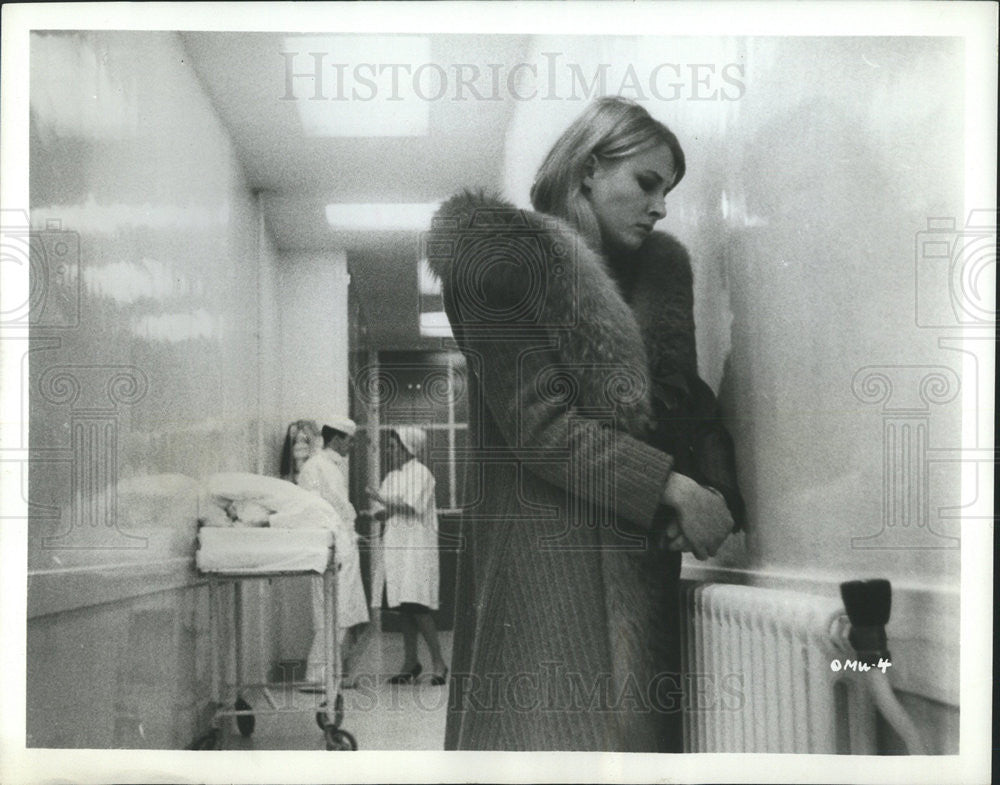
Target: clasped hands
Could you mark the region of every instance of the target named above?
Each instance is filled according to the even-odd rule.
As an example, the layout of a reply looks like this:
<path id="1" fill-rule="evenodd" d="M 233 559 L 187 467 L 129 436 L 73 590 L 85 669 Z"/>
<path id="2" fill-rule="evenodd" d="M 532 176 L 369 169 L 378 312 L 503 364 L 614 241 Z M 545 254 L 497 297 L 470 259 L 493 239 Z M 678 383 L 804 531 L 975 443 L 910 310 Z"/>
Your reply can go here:
<path id="1" fill-rule="evenodd" d="M 663 491 L 662 502 L 675 513 L 669 519 L 660 535 L 659 546 L 672 551 L 690 551 L 699 561 L 714 556 L 722 543 L 734 529 L 734 521 L 722 494 L 717 490 L 701 485 L 686 475 L 672 472 Z"/>

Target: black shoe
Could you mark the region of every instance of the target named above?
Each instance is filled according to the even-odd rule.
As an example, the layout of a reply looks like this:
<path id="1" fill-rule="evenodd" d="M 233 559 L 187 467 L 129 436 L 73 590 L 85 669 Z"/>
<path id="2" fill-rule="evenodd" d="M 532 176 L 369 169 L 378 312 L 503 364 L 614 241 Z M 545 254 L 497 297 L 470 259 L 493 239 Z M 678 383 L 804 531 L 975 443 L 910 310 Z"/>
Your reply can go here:
<path id="1" fill-rule="evenodd" d="M 449 669 L 446 667 L 444 670 L 443 674 L 434 674 L 431 678 L 429 683 L 433 686 L 444 686 L 447 682 L 449 673 Z"/>
<path id="2" fill-rule="evenodd" d="M 389 684 L 407 684 L 415 682 L 416 678 L 422 673 L 422 665 L 418 662 L 412 669 L 400 673 L 392 677 L 388 681 Z"/>

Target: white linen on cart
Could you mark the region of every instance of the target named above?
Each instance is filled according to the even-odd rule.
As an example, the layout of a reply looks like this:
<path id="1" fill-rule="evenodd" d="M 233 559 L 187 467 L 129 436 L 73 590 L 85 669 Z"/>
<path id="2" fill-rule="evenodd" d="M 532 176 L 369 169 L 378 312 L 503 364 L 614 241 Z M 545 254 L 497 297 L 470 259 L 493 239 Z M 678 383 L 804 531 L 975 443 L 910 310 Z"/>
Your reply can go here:
<path id="1" fill-rule="evenodd" d="M 363 600 L 359 610 L 342 588 L 345 581 L 361 580 L 353 521 L 345 522 L 332 505 L 319 495 L 290 482 L 267 476 L 236 472 L 212 474 L 205 482 L 207 514 L 202 516 L 205 524 L 200 530 L 197 563 L 202 571 L 225 572 L 275 572 L 305 569 L 321 573 L 326 568 L 330 538 L 334 543 L 338 573 L 337 586 L 338 649 L 344 628 L 369 620 Z M 324 651 L 322 581 L 318 576 L 311 579 L 314 636 L 307 660 L 306 680 L 320 682 L 324 677 L 323 667 L 328 665 L 339 672 L 339 663 L 327 663 Z M 268 513 L 268 527 L 256 528 L 253 521 L 232 521 L 225 511 L 232 504 L 239 517 L 240 509 L 263 507 Z M 325 538 L 313 539 L 317 533 Z"/>
<path id="2" fill-rule="evenodd" d="M 270 530 L 327 530 L 332 532 L 337 554 L 348 553 L 353 543 L 347 540 L 355 534 L 345 531 L 345 527 L 333 507 L 322 498 L 290 482 L 272 477 L 241 472 L 226 472 L 210 475 L 205 482 L 205 488 L 212 514 L 202 516 L 207 524 L 201 529 L 202 534 L 212 529 L 234 532 L 232 537 L 210 536 L 214 547 L 231 547 L 235 549 L 234 557 L 247 559 L 247 554 L 239 556 L 244 547 L 237 544 L 245 537 L 248 549 L 254 543 L 268 542 L 266 535 L 248 536 L 255 531 L 268 531 L 245 527 L 237 527 L 227 518 L 224 524 L 214 510 L 225 510 L 231 502 L 236 503 L 237 509 L 259 505 L 269 511 L 268 520 Z M 274 538 L 275 543 L 284 541 L 289 549 L 294 541 L 289 538 Z M 203 550 L 205 537 L 200 537 Z"/>
<path id="3" fill-rule="evenodd" d="M 267 573 L 301 571 L 325 572 L 328 563 L 329 549 L 335 535 L 329 529 L 307 529 L 297 530 L 266 528 L 223 528 L 206 526 L 199 531 L 199 547 L 196 553 L 196 566 L 203 572 L 228 573 Z"/>

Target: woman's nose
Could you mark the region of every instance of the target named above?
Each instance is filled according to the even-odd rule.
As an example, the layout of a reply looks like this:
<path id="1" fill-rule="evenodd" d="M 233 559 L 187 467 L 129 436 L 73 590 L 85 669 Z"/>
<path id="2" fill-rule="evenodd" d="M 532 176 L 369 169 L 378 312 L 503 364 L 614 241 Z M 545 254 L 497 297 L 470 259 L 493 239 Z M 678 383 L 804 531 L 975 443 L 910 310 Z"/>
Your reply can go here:
<path id="1" fill-rule="evenodd" d="M 660 220 L 666 216 L 665 198 L 661 197 L 662 198 L 655 199 L 651 202 L 649 210 L 651 216 L 654 216 L 656 220 Z"/>

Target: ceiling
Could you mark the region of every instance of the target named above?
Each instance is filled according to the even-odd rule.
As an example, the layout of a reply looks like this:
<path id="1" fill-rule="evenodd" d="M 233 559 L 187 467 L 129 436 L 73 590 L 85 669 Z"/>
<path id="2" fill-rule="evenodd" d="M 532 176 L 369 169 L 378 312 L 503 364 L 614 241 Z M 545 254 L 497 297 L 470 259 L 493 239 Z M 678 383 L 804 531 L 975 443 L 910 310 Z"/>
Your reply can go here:
<path id="1" fill-rule="evenodd" d="M 334 64 L 345 62 L 348 81 L 357 66 L 357 52 L 371 51 L 373 62 L 384 63 L 395 53 L 397 63 L 422 51 L 428 62 L 449 68 L 462 63 L 487 64 L 521 62 L 528 50 L 527 36 L 432 35 L 424 37 L 354 36 L 348 39 L 269 33 L 186 32 L 181 35 L 193 65 L 234 144 L 251 188 L 260 192 L 265 221 L 280 252 L 347 252 L 354 294 L 369 320 L 369 339 L 378 346 L 409 347 L 419 343 L 416 284 L 420 234 L 416 228 L 339 231 L 327 222 L 325 208 L 330 203 L 437 203 L 463 187 L 501 187 L 502 148 L 514 106 L 512 100 L 456 100 L 450 88 L 440 101 L 409 97 L 396 104 L 383 100 L 389 83 L 380 78 L 375 101 L 331 101 L 337 91 Z M 364 114 L 370 108 L 390 111 L 378 134 L 393 122 L 392 112 L 415 109 L 425 114 L 426 134 L 403 136 L 307 136 L 300 114 L 299 102 L 309 102 L 308 110 Z M 323 69 L 322 101 L 315 103 L 313 78 L 296 76 L 315 67 L 308 55 L 319 50 Z M 347 95 L 361 83 L 347 81 L 340 95 Z M 402 71 L 402 91 L 412 84 Z"/>

